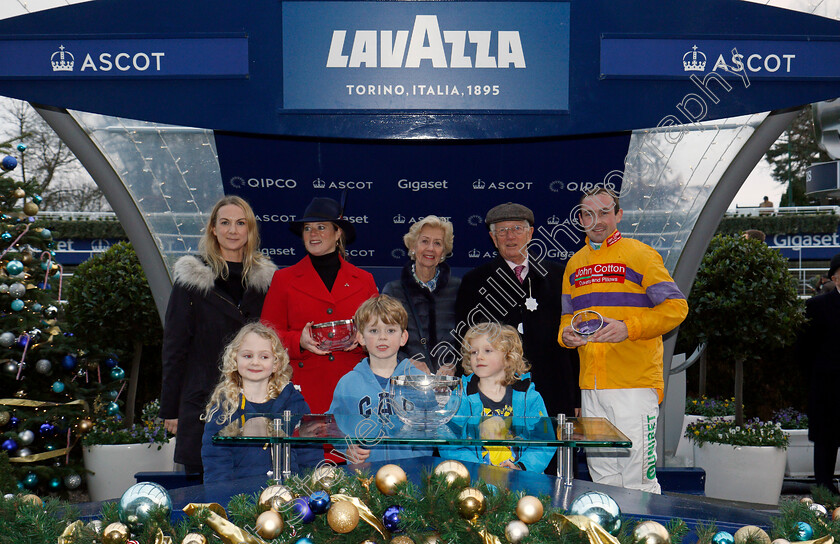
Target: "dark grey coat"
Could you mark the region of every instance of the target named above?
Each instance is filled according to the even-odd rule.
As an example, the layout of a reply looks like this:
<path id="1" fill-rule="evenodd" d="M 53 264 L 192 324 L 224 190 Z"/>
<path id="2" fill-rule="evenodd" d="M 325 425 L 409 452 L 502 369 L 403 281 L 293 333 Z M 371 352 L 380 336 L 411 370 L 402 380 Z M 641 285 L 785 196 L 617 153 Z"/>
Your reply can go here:
<path id="1" fill-rule="evenodd" d="M 162 384 L 160 417 L 167 419 L 178 419 L 178 426 L 175 455 L 175 462 L 196 467 L 201 466 L 201 443 L 204 424 L 198 417 L 203 413 L 209 397 L 219 380 L 221 356 L 225 346 L 245 323 L 259 320 L 265 296 L 276 266 L 268 260 L 259 260 L 248 272 L 248 286 L 238 307 L 225 293 L 214 287 L 215 277 L 211 268 L 196 256 L 183 256 L 174 265 L 175 280 L 170 296 L 165 319 L 162 358 Z"/>
<path id="2" fill-rule="evenodd" d="M 835 448 L 840 445 L 840 419 L 835 397 L 837 385 L 840 380 L 840 349 L 837 342 L 837 335 L 840 330 L 840 293 L 835 289 L 830 292 L 808 299 L 806 303 L 806 315 L 809 320 L 802 332 L 798 345 L 803 362 L 809 370 L 808 411 L 810 441 L 826 443 Z"/>
<path id="3" fill-rule="evenodd" d="M 436 288 L 433 293 L 417 283 L 412 272 L 412 263 L 408 263 L 402 270 L 401 278 L 388 283 L 381 292 L 400 300 L 408 314 L 408 341 L 399 354 L 404 358 L 418 358 L 422 355 L 422 360 L 427 363 L 432 372 L 436 372 L 442 361 L 439 352 L 433 349 L 439 342 L 445 340 L 452 341 L 450 333 L 456 325 L 455 312 L 455 301 L 461 282 L 460 278 L 452 277 L 449 265 L 443 262 L 438 265 L 440 273 Z M 414 305 L 413 313 L 409 301 Z"/>

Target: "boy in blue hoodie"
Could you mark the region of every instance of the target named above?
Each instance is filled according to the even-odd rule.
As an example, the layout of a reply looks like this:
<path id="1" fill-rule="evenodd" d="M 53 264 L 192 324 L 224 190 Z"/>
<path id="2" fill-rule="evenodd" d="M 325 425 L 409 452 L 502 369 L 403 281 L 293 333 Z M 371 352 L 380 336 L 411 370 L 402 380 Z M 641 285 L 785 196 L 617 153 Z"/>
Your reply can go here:
<path id="1" fill-rule="evenodd" d="M 463 338 L 462 355 L 464 397 L 456 416 L 472 416 L 466 418 L 465 433 L 470 436 L 476 432 L 472 427 L 478 426 L 477 432 L 482 438 L 504 439 L 523 434 L 532 437 L 552 437 L 554 432 L 542 397 L 536 390 L 528 372 L 530 366 L 524 359 L 521 339 L 514 327 L 493 323 L 481 323 L 470 328 Z M 441 457 L 493 465 L 512 469 L 544 472 L 555 452 L 556 448 L 530 445 L 525 447 L 507 446 L 449 446 L 441 449 Z"/>
<path id="2" fill-rule="evenodd" d="M 408 358 L 398 362 L 399 349 L 408 341 L 407 322 L 407 312 L 399 301 L 387 295 L 380 295 L 369 299 L 360 306 L 354 316 L 359 344 L 367 351 L 368 355 L 338 382 L 329 411 L 335 417 L 340 429 L 350 436 L 364 439 L 364 447 L 358 444 L 349 444 L 345 452 L 337 453 L 352 463 L 371 462 L 432 455 L 432 449 L 398 445 L 383 446 L 376 444 L 378 435 L 395 433 L 401 426 L 401 422 L 393 412 L 389 384 L 391 377 L 422 372 L 414 367 Z"/>

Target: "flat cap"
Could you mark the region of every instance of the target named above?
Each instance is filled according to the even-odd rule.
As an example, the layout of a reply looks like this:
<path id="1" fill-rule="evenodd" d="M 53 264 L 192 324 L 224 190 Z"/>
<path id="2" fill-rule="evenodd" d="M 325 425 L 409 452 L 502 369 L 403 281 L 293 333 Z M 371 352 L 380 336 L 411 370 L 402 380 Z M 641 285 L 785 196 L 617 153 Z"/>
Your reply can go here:
<path id="1" fill-rule="evenodd" d="M 519 221 L 526 220 L 532 227 L 534 224 L 534 216 L 533 211 L 521 204 L 510 202 L 495 206 L 487 212 L 485 219 L 485 223 L 488 227 L 492 224 L 505 221 Z"/>

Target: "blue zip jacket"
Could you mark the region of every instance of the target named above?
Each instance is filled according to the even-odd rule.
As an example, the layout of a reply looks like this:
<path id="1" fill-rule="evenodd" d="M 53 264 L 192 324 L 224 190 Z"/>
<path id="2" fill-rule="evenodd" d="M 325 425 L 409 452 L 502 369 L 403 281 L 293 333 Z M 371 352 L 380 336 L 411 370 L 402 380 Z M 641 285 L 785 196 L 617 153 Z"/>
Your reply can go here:
<path id="1" fill-rule="evenodd" d="M 340 379 L 333 394 L 333 400 L 328 412 L 333 414 L 339 427 L 346 435 L 365 439 L 365 443 L 359 445 L 372 450 L 365 462 L 375 462 L 432 455 L 433 448 L 402 445 L 377 445 L 379 436 L 396 434 L 403 427 L 403 423 L 393 411 L 388 386 L 383 389 L 370 367 L 369 360 L 365 358 Z M 421 373 L 407 359 L 403 359 L 393 371 L 392 376 Z M 344 452 L 348 445 L 335 445 L 335 449 Z"/>
<path id="2" fill-rule="evenodd" d="M 219 413 L 214 414 L 212 420 L 205 423 L 202 441 L 201 455 L 204 468 L 204 483 L 233 480 L 255 476 L 265 476 L 272 467 L 270 448 L 263 448 L 264 444 L 232 445 L 213 444 L 212 437 L 229 424 L 240 420 L 243 415 L 248 419 L 248 414 L 267 413 L 281 414 L 285 410 L 289 410 L 297 416 L 292 422 L 292 427 L 296 426 L 300 419 L 300 414 L 308 414 L 310 410 L 301 393 L 290 383 L 286 385 L 277 397 L 264 403 L 252 403 L 246 400 L 244 409 L 240 408 L 232 415 L 231 420 L 222 424 L 217 422 Z M 291 449 L 292 454 L 291 467 L 293 473 L 299 472 L 302 467 L 315 467 L 323 458 L 323 449 L 319 446 L 307 446 L 293 445 Z"/>
<path id="3" fill-rule="evenodd" d="M 544 435 L 547 439 L 556 436 L 555 429 L 544 420 L 539 423 L 524 420 L 528 417 L 544 417 L 548 415 L 542 396 L 536 390 L 529 373 L 522 375 L 520 380 L 511 385 L 513 414 L 510 431 L 514 434 L 521 434 L 527 424 L 532 427 L 526 430 L 530 436 Z M 464 395 L 455 419 L 459 424 L 464 423 L 463 436 L 473 436 L 477 433 L 475 427 L 482 421 L 484 407 L 480 397 L 478 385 L 480 379 L 471 374 L 462 377 Z M 556 452 L 555 447 L 528 446 L 521 450 L 519 457 L 515 462 L 526 470 L 543 473 Z M 489 456 L 482 456 L 482 446 L 449 446 L 439 448 L 441 457 L 477 463 L 490 464 Z"/>

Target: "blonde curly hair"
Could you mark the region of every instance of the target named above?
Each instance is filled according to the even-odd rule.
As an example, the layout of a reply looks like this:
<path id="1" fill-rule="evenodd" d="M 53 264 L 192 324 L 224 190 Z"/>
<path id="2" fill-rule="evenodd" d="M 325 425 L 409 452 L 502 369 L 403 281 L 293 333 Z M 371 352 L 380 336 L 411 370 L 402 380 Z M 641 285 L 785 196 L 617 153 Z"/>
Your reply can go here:
<path id="1" fill-rule="evenodd" d="M 503 352 L 505 363 L 505 376 L 502 385 L 510 385 L 520 380 L 522 375 L 530 370 L 530 364 L 525 360 L 520 336 L 514 327 L 497 323 L 486 322 L 477 324 L 470 328 L 464 336 L 461 350 L 464 373 L 468 375 L 473 373 L 470 357 L 471 343 L 484 335 L 495 350 Z"/>
<path id="2" fill-rule="evenodd" d="M 268 399 L 275 399 L 285 387 L 291 382 L 292 370 L 288 354 L 274 329 L 262 323 L 257 322 L 247 324 L 241 328 L 235 337 L 226 347 L 222 357 L 221 372 L 222 378 L 211 395 L 201 420 L 209 422 L 218 411 L 217 423 L 224 424 L 230 421 L 232 416 L 238 408 L 242 392 L 242 379 L 238 371 L 236 357 L 247 335 L 253 334 L 270 341 L 272 352 L 275 358 L 275 371 L 271 374 L 268 384 Z"/>

